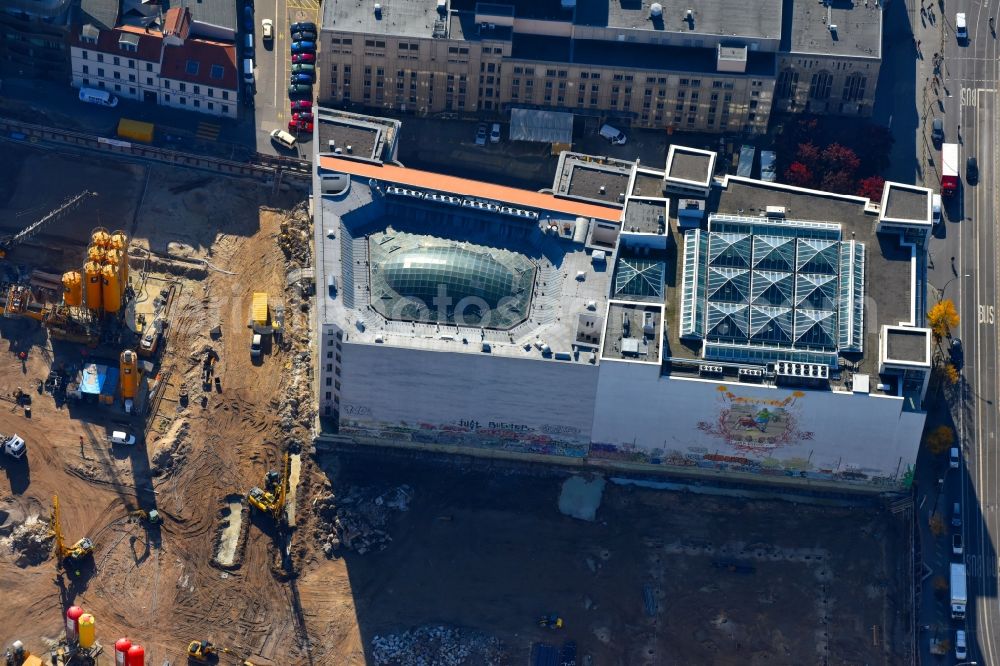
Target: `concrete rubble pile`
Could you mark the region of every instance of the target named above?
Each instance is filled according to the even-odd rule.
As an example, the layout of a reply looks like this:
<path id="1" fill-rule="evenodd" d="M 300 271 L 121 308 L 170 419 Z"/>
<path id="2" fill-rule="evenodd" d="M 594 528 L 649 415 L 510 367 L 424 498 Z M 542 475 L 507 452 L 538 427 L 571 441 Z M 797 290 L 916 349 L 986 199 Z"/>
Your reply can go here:
<path id="1" fill-rule="evenodd" d="M 53 536 L 48 523 L 35 516 L 31 516 L 23 523 L 15 528 L 9 537 L 3 539 L 3 545 L 13 554 L 17 556 L 16 562 L 20 566 L 32 566 L 45 561 L 52 552 L 52 542 Z"/>
<path id="2" fill-rule="evenodd" d="M 301 266 L 310 266 L 311 225 L 308 212 L 305 206 L 299 206 L 290 216 L 281 222 L 278 244 L 288 261 L 297 263 Z"/>
<path id="3" fill-rule="evenodd" d="M 310 389 L 309 378 L 311 374 L 311 360 L 309 351 L 302 351 L 294 355 L 292 359 L 292 366 L 290 375 L 286 374 L 288 380 L 285 384 L 285 401 L 281 404 L 279 414 L 281 428 L 286 432 L 290 432 L 298 425 L 305 429 L 309 428 L 313 422 L 314 414 L 310 397 Z"/>
<path id="4" fill-rule="evenodd" d="M 379 666 L 460 666 L 466 664 L 480 666 L 498 666 L 503 658 L 502 645 L 497 638 L 478 632 L 441 626 L 428 626 L 397 634 L 384 636 L 376 635 L 372 640 L 372 662 Z"/>
<path id="5" fill-rule="evenodd" d="M 412 496 L 412 489 L 405 484 L 382 492 L 374 488 L 353 489 L 343 496 L 338 497 L 331 493 L 315 499 L 313 505 L 319 518 L 316 536 L 320 542 L 327 557 L 333 557 L 340 548 L 352 550 L 360 554 L 383 551 L 393 539 L 388 530 L 390 520 L 396 512 L 406 511 Z"/>

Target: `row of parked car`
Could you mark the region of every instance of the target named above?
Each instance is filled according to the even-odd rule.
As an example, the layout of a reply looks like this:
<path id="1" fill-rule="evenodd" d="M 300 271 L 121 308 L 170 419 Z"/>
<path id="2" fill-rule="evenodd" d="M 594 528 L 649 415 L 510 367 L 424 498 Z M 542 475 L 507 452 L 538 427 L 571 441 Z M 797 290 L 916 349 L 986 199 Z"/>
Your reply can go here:
<path id="1" fill-rule="evenodd" d="M 292 65 L 288 90 L 291 118 L 288 123 L 288 131 L 274 130 L 271 134 L 272 140 L 288 149 L 294 148 L 297 136 L 301 133 L 311 137 L 314 127 L 314 118 L 312 105 L 313 87 L 316 80 L 316 50 L 317 28 L 313 22 L 297 22 L 290 26 L 292 43 L 290 48 Z"/>

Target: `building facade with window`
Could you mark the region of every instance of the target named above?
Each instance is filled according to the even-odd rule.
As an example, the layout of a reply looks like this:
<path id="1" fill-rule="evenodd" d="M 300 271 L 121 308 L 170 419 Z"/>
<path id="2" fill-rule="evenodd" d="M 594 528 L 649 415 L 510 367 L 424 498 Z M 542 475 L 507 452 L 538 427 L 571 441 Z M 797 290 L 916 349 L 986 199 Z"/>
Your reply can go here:
<path id="1" fill-rule="evenodd" d="M 648 0 L 627 6 L 608 1 L 585 6 L 572 0 L 514 1 L 511 5 L 470 0 L 386 0 L 377 11 L 367 4 L 325 3 L 320 50 L 320 99 L 336 105 L 421 113 L 463 113 L 500 114 L 513 107 L 551 109 L 643 127 L 696 131 L 761 133 L 766 130 L 782 66 L 800 72 L 799 78 L 820 74 L 818 93 L 825 104 L 785 104 L 786 109 L 869 114 L 879 62 L 882 14 L 875 7 L 853 10 L 870 19 L 857 39 L 869 44 L 870 54 L 841 46 L 856 27 L 845 18 L 840 32 L 821 44 L 817 38 L 787 38 L 786 33 L 804 21 L 824 21 L 823 17 L 800 18 L 797 5 L 791 16 L 783 16 L 782 0 L 759 0 L 751 5 L 733 0 L 715 0 L 682 12 Z M 832 104 L 851 73 L 862 73 L 867 79 L 855 79 L 847 94 L 852 104 Z M 810 48 L 826 66 L 795 64 L 805 60 Z M 809 95 L 808 87 L 795 86 L 794 95 Z"/>
<path id="2" fill-rule="evenodd" d="M 56 80 L 63 78 L 68 72 L 68 57 L 66 40 L 69 33 L 73 0 L 6 0 L 0 3 L 0 63 L 4 64 L 4 69 L 14 75 L 25 77 L 29 76 Z"/>
<path id="3" fill-rule="evenodd" d="M 161 29 L 125 25 L 103 30 L 92 24 L 83 25 L 71 35 L 72 86 L 106 89 L 119 97 L 236 119 L 238 81 L 235 46 L 190 36 L 191 16 L 186 8 L 173 8 L 164 14 Z"/>

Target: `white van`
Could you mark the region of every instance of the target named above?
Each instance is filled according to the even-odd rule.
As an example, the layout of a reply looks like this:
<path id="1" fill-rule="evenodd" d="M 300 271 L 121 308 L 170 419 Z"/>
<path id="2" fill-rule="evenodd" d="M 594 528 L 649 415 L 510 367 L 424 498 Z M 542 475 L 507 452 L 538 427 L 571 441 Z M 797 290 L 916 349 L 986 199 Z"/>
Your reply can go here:
<path id="1" fill-rule="evenodd" d="M 113 431 L 110 439 L 112 444 L 131 446 L 135 444 L 136 440 L 135 436 L 125 432 L 126 431 Z"/>
<path id="2" fill-rule="evenodd" d="M 296 138 L 288 132 L 280 129 L 275 129 L 270 134 L 270 139 L 285 148 L 290 149 L 296 148 Z"/>
<path id="3" fill-rule="evenodd" d="M 245 50 L 244 55 L 248 57 L 253 57 L 253 33 L 248 33 L 245 37 Z"/>
<path id="4" fill-rule="evenodd" d="M 968 35 L 966 19 L 966 13 L 957 13 L 955 25 L 955 33 L 957 41 L 963 42 L 968 39 Z"/>
<path id="5" fill-rule="evenodd" d="M 244 81 L 248 83 L 254 83 L 254 68 L 252 59 L 246 57 L 243 61 L 243 73 Z"/>
<path id="6" fill-rule="evenodd" d="M 941 195 L 936 193 L 932 195 L 932 214 L 933 224 L 936 225 L 940 223 L 942 219 L 942 200 Z"/>
<path id="7" fill-rule="evenodd" d="M 109 107 L 115 107 L 118 103 L 118 98 L 104 90 L 82 87 L 79 92 L 79 97 L 80 101 L 97 104 Z"/>
<path id="8" fill-rule="evenodd" d="M 615 145 L 625 145 L 628 139 L 624 133 L 610 125 L 605 124 L 599 129 L 599 134 L 610 142 Z"/>

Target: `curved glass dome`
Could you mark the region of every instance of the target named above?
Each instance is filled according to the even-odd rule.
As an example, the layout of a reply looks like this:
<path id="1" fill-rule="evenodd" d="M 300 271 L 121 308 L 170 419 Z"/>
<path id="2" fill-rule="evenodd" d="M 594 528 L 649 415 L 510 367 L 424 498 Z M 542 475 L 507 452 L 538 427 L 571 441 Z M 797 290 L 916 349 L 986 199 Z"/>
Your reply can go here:
<path id="1" fill-rule="evenodd" d="M 369 240 L 371 260 L 371 300 L 374 307 L 389 319 L 435 322 L 495 328 L 509 328 L 527 317 L 534 276 L 534 264 L 523 255 L 504 250 L 451 242 L 430 237 L 388 233 L 372 235 Z"/>

